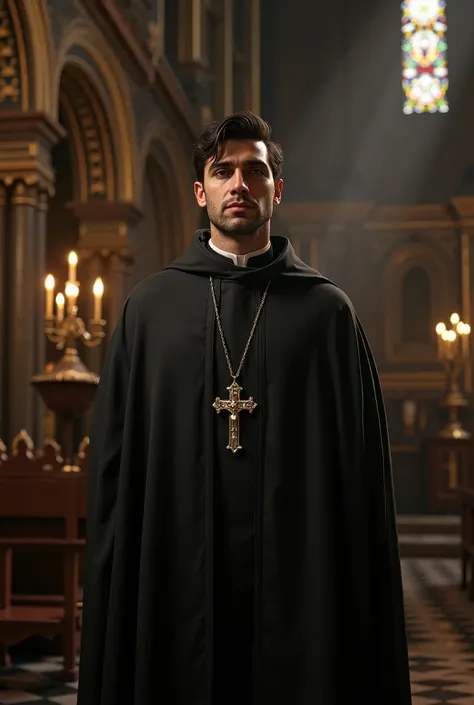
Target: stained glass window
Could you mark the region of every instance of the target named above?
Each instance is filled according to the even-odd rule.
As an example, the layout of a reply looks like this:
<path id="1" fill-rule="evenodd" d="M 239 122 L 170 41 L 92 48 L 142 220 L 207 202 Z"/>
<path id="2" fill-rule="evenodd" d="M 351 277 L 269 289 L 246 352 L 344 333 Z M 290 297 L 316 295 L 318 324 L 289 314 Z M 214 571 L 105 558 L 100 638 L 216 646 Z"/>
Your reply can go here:
<path id="1" fill-rule="evenodd" d="M 447 39 L 446 4 L 445 0 L 406 0 L 401 4 L 402 12 L 402 55 L 403 61 L 402 84 L 405 95 L 404 113 L 446 112 L 450 109 L 446 96 L 448 88 Z"/>

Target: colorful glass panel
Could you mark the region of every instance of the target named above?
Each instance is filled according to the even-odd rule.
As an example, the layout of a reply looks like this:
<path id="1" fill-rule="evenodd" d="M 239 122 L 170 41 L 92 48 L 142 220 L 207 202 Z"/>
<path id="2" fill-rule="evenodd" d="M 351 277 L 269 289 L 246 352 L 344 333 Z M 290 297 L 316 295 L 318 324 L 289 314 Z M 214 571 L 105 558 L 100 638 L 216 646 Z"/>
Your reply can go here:
<path id="1" fill-rule="evenodd" d="M 448 112 L 449 106 L 446 95 L 448 88 L 447 39 L 446 4 L 445 0 L 406 0 L 401 4 L 402 12 L 402 56 L 403 60 L 402 85 L 405 95 L 404 112 L 407 114 L 429 112 Z"/>

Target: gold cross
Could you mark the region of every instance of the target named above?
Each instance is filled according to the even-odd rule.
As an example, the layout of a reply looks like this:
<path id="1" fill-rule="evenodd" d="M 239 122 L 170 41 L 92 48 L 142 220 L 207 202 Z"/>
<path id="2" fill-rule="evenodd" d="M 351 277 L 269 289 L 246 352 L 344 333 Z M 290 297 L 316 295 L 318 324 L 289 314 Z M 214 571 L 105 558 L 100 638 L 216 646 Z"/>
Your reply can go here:
<path id="1" fill-rule="evenodd" d="M 231 450 L 234 454 L 243 447 L 240 444 L 239 421 L 239 412 L 246 411 L 253 412 L 257 405 L 252 396 L 247 400 L 240 400 L 240 393 L 242 389 L 237 383 L 234 377 L 232 384 L 227 389 L 229 392 L 229 400 L 221 400 L 218 396 L 213 405 L 217 412 L 226 411 L 230 412 L 229 423 L 229 442 L 227 449 Z"/>

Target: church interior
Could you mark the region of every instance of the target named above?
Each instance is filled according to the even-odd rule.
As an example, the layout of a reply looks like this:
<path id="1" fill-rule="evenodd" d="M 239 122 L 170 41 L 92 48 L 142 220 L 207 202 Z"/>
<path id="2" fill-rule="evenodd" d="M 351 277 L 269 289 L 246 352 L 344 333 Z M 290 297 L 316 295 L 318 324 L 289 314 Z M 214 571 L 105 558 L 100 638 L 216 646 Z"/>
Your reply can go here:
<path id="1" fill-rule="evenodd" d="M 468 0 L 370 0 L 311 3 L 299 0 L 173 0 L 0 0 L 0 703 L 75 705 L 81 612 L 82 553 L 85 531 L 88 429 L 105 350 L 128 293 L 141 280 L 169 264 L 206 222 L 193 196 L 192 145 L 206 124 L 236 110 L 249 109 L 267 119 L 285 154 L 283 201 L 274 212 L 272 231 L 289 237 L 298 256 L 347 292 L 363 324 L 379 370 L 389 424 L 414 705 L 474 705 L 474 356 L 471 338 L 474 304 L 474 100 L 468 81 L 474 78 L 474 5 Z"/>

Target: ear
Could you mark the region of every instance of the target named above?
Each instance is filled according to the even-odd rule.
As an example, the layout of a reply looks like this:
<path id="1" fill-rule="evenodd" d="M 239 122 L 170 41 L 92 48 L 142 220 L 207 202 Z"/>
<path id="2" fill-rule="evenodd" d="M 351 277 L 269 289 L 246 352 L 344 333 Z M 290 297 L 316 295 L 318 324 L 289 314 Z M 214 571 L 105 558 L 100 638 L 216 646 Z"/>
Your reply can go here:
<path id="1" fill-rule="evenodd" d="M 203 185 L 201 182 L 195 182 L 194 185 L 194 192 L 197 202 L 200 207 L 206 207 L 206 196 Z"/>
<path id="2" fill-rule="evenodd" d="M 281 201 L 282 196 L 283 184 L 283 180 L 279 179 L 275 186 L 275 188 L 273 202 L 278 205 Z"/>

